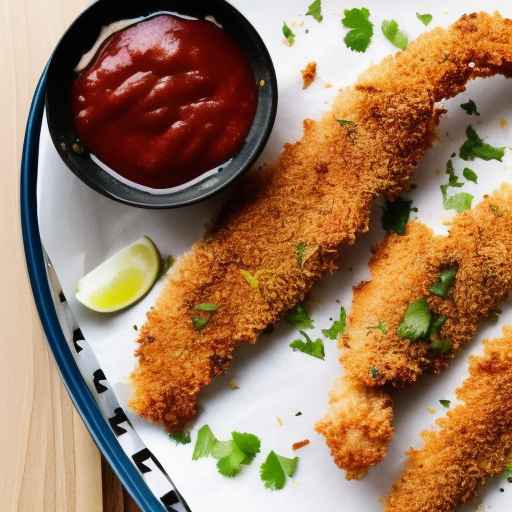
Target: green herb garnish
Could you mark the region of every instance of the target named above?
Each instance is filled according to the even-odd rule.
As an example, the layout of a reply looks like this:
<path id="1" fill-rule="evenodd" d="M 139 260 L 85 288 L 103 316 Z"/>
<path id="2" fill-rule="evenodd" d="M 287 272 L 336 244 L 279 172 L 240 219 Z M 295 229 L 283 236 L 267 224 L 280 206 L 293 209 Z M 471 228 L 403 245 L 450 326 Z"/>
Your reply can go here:
<path id="1" fill-rule="evenodd" d="M 372 379 L 377 379 L 379 376 L 379 372 L 377 368 L 373 367 L 372 366 L 369 370 L 369 373 Z"/>
<path id="2" fill-rule="evenodd" d="M 447 340 L 439 339 L 435 339 L 431 341 L 430 349 L 434 352 L 434 353 L 444 355 L 448 354 L 452 349 L 452 345 L 451 341 Z"/>
<path id="3" fill-rule="evenodd" d="M 286 319 L 287 322 L 295 327 L 300 330 L 306 329 L 310 329 L 314 328 L 314 323 L 308 313 L 303 304 L 298 304 L 287 314 Z"/>
<path id="4" fill-rule="evenodd" d="M 250 272 L 246 270 L 240 269 L 240 273 L 245 280 L 252 288 L 257 289 L 259 288 L 259 282 L 257 278 Z"/>
<path id="5" fill-rule="evenodd" d="M 188 444 L 192 441 L 191 440 L 190 432 L 186 432 L 185 431 L 176 433 L 172 434 L 169 434 L 169 437 L 177 443 L 175 444 Z"/>
<path id="6" fill-rule="evenodd" d="M 317 21 L 321 23 L 323 19 L 321 3 L 321 0 L 314 0 L 309 6 L 307 11 L 306 16 L 311 16 Z"/>
<path id="7" fill-rule="evenodd" d="M 462 192 L 449 196 L 447 192 L 448 185 L 441 185 L 440 187 L 443 199 L 443 207 L 447 210 L 454 210 L 458 213 L 461 213 L 466 210 L 471 209 L 472 203 L 473 198 L 474 200 L 474 195 L 464 192 Z"/>
<path id="8" fill-rule="evenodd" d="M 427 302 L 424 298 L 420 298 L 409 305 L 397 330 L 397 333 L 399 337 L 408 339 L 414 341 L 425 338 L 429 330 L 431 319 L 431 314 Z"/>
<path id="9" fill-rule="evenodd" d="M 300 268 L 304 268 L 303 267 L 305 260 L 305 254 L 307 247 L 306 243 L 305 242 L 301 242 L 297 244 L 296 249 L 296 256 L 297 262 Z"/>
<path id="10" fill-rule="evenodd" d="M 441 399 L 439 401 L 442 406 L 446 408 L 449 408 L 451 404 L 451 401 L 449 400 Z"/>
<path id="11" fill-rule="evenodd" d="M 198 432 L 196 442 L 193 453 L 192 458 L 194 460 L 205 457 L 209 456 L 213 447 L 217 442 L 216 438 L 208 425 L 204 425 Z"/>
<path id="12" fill-rule="evenodd" d="M 510 482 L 512 482 L 512 463 L 509 463 L 506 467 L 504 475 L 506 479 Z"/>
<path id="13" fill-rule="evenodd" d="M 194 309 L 198 311 L 209 312 L 213 312 L 217 311 L 218 307 L 218 305 L 210 303 L 203 303 L 195 306 Z"/>
<path id="14" fill-rule="evenodd" d="M 473 115 L 480 116 L 480 114 L 477 109 L 477 107 L 474 101 L 470 99 L 469 101 L 460 105 L 461 108 L 469 115 Z"/>
<path id="15" fill-rule="evenodd" d="M 432 20 L 433 18 L 433 16 L 432 15 L 427 13 L 425 14 L 416 13 L 417 18 L 426 26 L 428 26 Z"/>
<path id="16" fill-rule="evenodd" d="M 388 333 L 388 328 L 386 323 L 382 321 L 378 321 L 380 322 L 376 325 L 366 327 L 368 331 L 373 330 L 377 330 L 381 331 L 384 335 Z"/>
<path id="17" fill-rule="evenodd" d="M 505 152 L 505 147 L 495 147 L 489 144 L 483 142 L 483 141 L 470 124 L 466 131 L 467 139 L 461 147 L 459 151 L 459 156 L 464 160 L 474 160 L 476 157 L 484 160 L 497 160 L 501 162 Z"/>
<path id="18" fill-rule="evenodd" d="M 370 13 L 368 9 L 363 7 L 364 8 L 356 8 L 345 10 L 342 22 L 344 27 L 351 29 L 345 36 L 344 41 L 347 47 L 354 51 L 363 52 L 368 48 L 373 34 L 373 25 L 369 20 Z"/>
<path id="19" fill-rule="evenodd" d="M 355 122 L 350 120 L 340 119 L 336 119 L 336 120 L 340 126 L 350 126 L 355 124 Z"/>
<path id="20" fill-rule="evenodd" d="M 205 328 L 209 321 L 209 317 L 199 317 L 195 316 L 193 317 L 192 318 L 192 323 L 195 330 L 200 331 Z"/>
<path id="21" fill-rule="evenodd" d="M 396 47 L 404 51 L 408 44 L 408 37 L 402 32 L 399 29 L 398 23 L 394 20 L 384 20 L 381 26 L 382 32 L 387 39 Z"/>
<path id="22" fill-rule="evenodd" d="M 386 201 L 383 211 L 382 218 L 381 220 L 383 229 L 388 232 L 394 232 L 400 235 L 404 235 L 406 230 L 406 226 L 409 220 L 411 210 L 412 211 L 418 211 L 412 208 L 411 209 L 412 201 L 410 200 L 406 200 L 398 197 L 394 202 Z"/>
<path id="23" fill-rule="evenodd" d="M 298 457 L 292 458 L 287 458 L 279 455 L 272 450 L 260 467 L 260 475 L 261 479 L 264 483 L 266 488 L 277 490 L 282 489 L 286 483 L 287 477 L 293 477 L 296 471 L 299 459 Z"/>
<path id="24" fill-rule="evenodd" d="M 476 183 L 478 183 L 478 177 L 476 173 L 471 169 L 466 167 L 466 168 L 463 169 L 463 175 L 466 180 Z"/>
<path id="25" fill-rule="evenodd" d="M 296 339 L 291 342 L 289 346 L 294 350 L 298 350 L 306 354 L 323 360 L 325 357 L 324 346 L 323 341 L 319 338 L 314 341 L 310 338 L 306 332 L 301 330 L 300 333 L 306 340 L 305 342 L 300 339 Z"/>
<path id="26" fill-rule="evenodd" d="M 221 441 L 216 438 L 207 424 L 199 430 L 192 458 L 196 460 L 203 457 L 212 456 L 218 460 L 217 465 L 218 470 L 223 476 L 232 477 L 240 472 L 242 464 L 250 464 L 256 455 L 260 450 L 260 441 L 258 437 L 253 434 L 247 433 L 232 432 L 232 439 L 228 441 Z"/>
<path id="27" fill-rule="evenodd" d="M 458 268 L 447 268 L 441 271 L 438 279 L 429 289 L 430 292 L 440 297 L 446 298 L 454 282 Z"/>
<path id="28" fill-rule="evenodd" d="M 295 40 L 295 34 L 287 24 L 286 22 L 283 22 L 282 31 L 283 35 L 287 41 L 290 47 L 294 44 Z"/>
<path id="29" fill-rule="evenodd" d="M 445 322 L 447 318 L 444 316 L 433 313 L 430 325 L 427 334 L 427 338 L 431 340 L 438 340 L 438 335 Z"/>
<path id="30" fill-rule="evenodd" d="M 446 168 L 446 173 L 449 177 L 448 187 L 461 187 L 465 184 L 464 183 L 460 181 L 455 173 L 455 171 L 453 165 L 451 158 L 447 163 Z"/>
<path id="31" fill-rule="evenodd" d="M 340 335 L 344 333 L 346 326 L 346 311 L 342 305 L 340 309 L 339 319 L 334 321 L 330 328 L 322 330 L 323 335 L 332 340 L 337 340 Z"/>

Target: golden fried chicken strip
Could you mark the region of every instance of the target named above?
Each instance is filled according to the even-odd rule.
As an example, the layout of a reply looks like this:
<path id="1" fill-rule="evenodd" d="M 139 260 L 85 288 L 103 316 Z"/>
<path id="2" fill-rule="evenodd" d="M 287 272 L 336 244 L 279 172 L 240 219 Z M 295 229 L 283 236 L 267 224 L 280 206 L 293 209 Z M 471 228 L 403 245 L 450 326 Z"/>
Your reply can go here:
<path id="1" fill-rule="evenodd" d="M 386 502 L 385 512 L 451 512 L 459 505 L 471 500 L 480 486 L 490 477 L 498 475 L 504 471 L 512 454 L 512 346 L 512 327 L 506 327 L 501 338 L 485 342 L 484 356 L 470 358 L 470 376 L 457 391 L 457 396 L 463 403 L 448 412 L 446 416 L 437 421 L 440 430 L 423 432 L 424 446 L 419 450 L 410 450 L 405 469 L 401 477 L 395 484 Z"/>
<path id="2" fill-rule="evenodd" d="M 258 334 L 301 300 L 322 274 L 335 270 L 342 246 L 353 243 L 358 235 L 367 230 L 372 202 L 379 195 L 395 196 L 407 186 L 412 172 L 431 143 L 433 129 L 441 112 L 435 108 L 435 102 L 459 93 L 469 79 L 501 73 L 512 74 L 512 22 L 497 15 L 475 14 L 463 17 L 448 30 L 437 29 L 421 37 L 406 50 L 370 69 L 355 86 L 340 94 L 331 111 L 319 121 L 305 121 L 303 138 L 295 144 L 286 146 L 277 164 L 244 181 L 234 199 L 227 205 L 210 234 L 181 258 L 140 332 L 138 355 L 139 365 L 133 374 L 134 394 L 130 404 L 133 410 L 145 418 L 164 424 L 168 430 L 178 430 L 197 413 L 197 395 L 212 379 L 227 368 L 237 344 L 255 341 Z M 200 303 L 217 304 L 218 310 L 207 315 L 194 309 Z M 208 323 L 199 331 L 191 321 L 196 316 L 208 317 Z M 296 257 L 299 244 L 306 249 L 303 262 Z M 258 280 L 244 278 L 241 271 L 247 271 Z M 339 124 L 338 119 L 351 120 L 353 124 Z"/>
<path id="3" fill-rule="evenodd" d="M 355 289 L 347 333 L 339 342 L 344 346 L 341 359 L 347 375 L 334 385 L 330 398 L 329 410 L 325 418 L 317 424 L 317 430 L 325 436 L 336 463 L 347 472 L 347 478 L 362 478 L 371 466 L 380 462 L 384 457 L 393 434 L 393 413 L 391 397 L 387 394 L 390 386 L 401 387 L 414 383 L 426 369 L 438 373 L 474 335 L 480 322 L 498 307 L 512 288 L 512 187 L 503 184 L 499 191 L 488 197 L 472 210 L 459 215 L 453 220 L 448 237 L 434 236 L 429 228 L 418 222 L 409 223 L 405 236 L 393 235 L 387 236 L 377 249 L 370 263 L 371 280 Z M 446 317 L 436 339 L 450 342 L 451 350 L 445 354 L 435 350 L 436 345 L 425 341 L 412 342 L 399 336 L 397 331 L 408 305 L 421 297 L 426 297 L 431 312 Z M 433 295 L 428 288 L 438 280 L 441 269 L 457 268 L 454 285 L 446 298 Z M 346 396 L 356 385 L 357 389 L 352 399 Z M 374 328 L 379 323 L 385 326 L 385 332 Z M 344 379 L 352 383 L 348 389 Z"/>

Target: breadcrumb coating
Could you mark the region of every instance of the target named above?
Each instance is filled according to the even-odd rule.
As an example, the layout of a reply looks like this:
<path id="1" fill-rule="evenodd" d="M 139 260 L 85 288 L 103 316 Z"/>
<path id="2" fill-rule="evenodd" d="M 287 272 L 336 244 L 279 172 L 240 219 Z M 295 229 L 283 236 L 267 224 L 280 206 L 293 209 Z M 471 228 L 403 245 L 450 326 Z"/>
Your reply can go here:
<path id="1" fill-rule="evenodd" d="M 301 73 L 303 81 L 303 89 L 307 88 L 312 84 L 315 79 L 317 70 L 317 62 L 311 61 L 306 65 L 304 69 L 301 70 Z"/>
<path id="2" fill-rule="evenodd" d="M 451 512 L 459 505 L 471 500 L 479 488 L 489 478 L 504 472 L 512 454 L 512 347 L 512 327 L 506 327 L 502 338 L 486 341 L 484 356 L 470 358 L 470 376 L 457 391 L 457 397 L 463 402 L 437 421 L 440 430 L 423 432 L 424 446 L 419 450 L 410 450 L 404 472 L 393 488 L 387 499 L 385 508 L 386 512 Z"/>
<path id="3" fill-rule="evenodd" d="M 430 145 L 441 110 L 435 108 L 435 102 L 459 93 L 469 79 L 501 73 L 510 75 L 512 58 L 512 22 L 497 15 L 476 14 L 463 17 L 448 30 L 438 29 L 422 36 L 405 51 L 389 57 L 366 73 L 355 86 L 340 94 L 331 111 L 319 121 L 305 120 L 302 140 L 286 145 L 276 165 L 257 172 L 243 180 L 211 232 L 182 257 L 170 274 L 163 290 L 140 332 L 137 368 L 133 374 L 134 394 L 130 403 L 133 410 L 145 418 L 164 425 L 170 431 L 178 431 L 197 414 L 198 393 L 229 366 L 235 347 L 242 343 L 254 343 L 259 333 L 275 322 L 288 310 L 300 301 L 323 274 L 334 271 L 339 265 L 340 250 L 368 230 L 371 205 L 377 196 L 394 197 L 407 187 L 412 172 Z M 192 323 L 195 305 L 206 302 L 220 306 L 201 331 L 196 330 Z M 257 278 L 257 287 L 250 286 L 241 273 L 242 269 Z M 297 258 L 297 244 L 306 244 L 306 257 L 302 263 Z M 336 119 L 351 120 L 353 124 L 341 126 Z"/>
<path id="4" fill-rule="evenodd" d="M 378 247 L 370 262 L 371 281 L 364 283 L 355 289 L 346 335 L 340 340 L 341 358 L 346 374 L 332 388 L 327 416 L 317 424 L 317 430 L 325 436 L 336 463 L 347 472 L 347 478 L 362 478 L 370 467 L 380 462 L 384 457 L 393 434 L 393 411 L 389 387 L 401 387 L 414 383 L 424 371 L 439 372 L 474 335 L 480 322 L 496 310 L 512 288 L 512 186 L 502 185 L 499 191 L 488 197 L 475 208 L 456 216 L 446 237 L 434 236 L 430 229 L 417 221 L 410 223 L 404 236 L 388 235 Z M 421 297 L 425 297 L 431 311 L 446 317 L 438 337 L 451 342 L 451 352 L 444 354 L 432 351 L 430 343 L 423 341 L 412 342 L 398 336 L 397 329 L 409 304 Z M 435 296 L 428 290 L 437 280 L 441 269 L 458 267 L 453 287 L 446 298 Z M 380 323 L 386 324 L 387 332 L 368 328 Z M 351 383 L 348 389 L 345 380 Z"/>

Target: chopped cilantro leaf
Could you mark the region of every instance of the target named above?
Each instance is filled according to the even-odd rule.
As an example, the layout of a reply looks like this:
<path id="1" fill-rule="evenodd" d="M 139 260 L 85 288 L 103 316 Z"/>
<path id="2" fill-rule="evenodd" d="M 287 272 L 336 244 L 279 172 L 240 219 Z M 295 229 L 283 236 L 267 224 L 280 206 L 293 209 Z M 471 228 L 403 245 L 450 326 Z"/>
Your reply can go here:
<path id="1" fill-rule="evenodd" d="M 452 344 L 449 340 L 437 339 L 433 339 L 431 342 L 430 348 L 434 353 L 444 355 L 448 354 L 452 349 Z"/>
<path id="2" fill-rule="evenodd" d="M 471 169 L 466 167 L 463 171 L 463 175 L 466 180 L 476 183 L 478 183 L 478 177 L 476 173 Z"/>
<path id="3" fill-rule="evenodd" d="M 379 376 L 379 372 L 377 368 L 373 367 L 372 366 L 369 370 L 369 373 L 372 379 L 377 379 Z"/>
<path id="4" fill-rule="evenodd" d="M 504 476 L 510 481 L 512 481 L 512 463 L 509 463 L 506 468 Z"/>
<path id="5" fill-rule="evenodd" d="M 416 13 L 417 18 L 426 26 L 428 26 L 432 20 L 433 16 L 430 14 L 426 13 L 424 14 Z"/>
<path id="6" fill-rule="evenodd" d="M 447 191 L 448 185 L 442 185 L 440 186 L 443 199 L 443 207 L 447 210 L 454 210 L 460 213 L 466 210 L 471 209 L 472 203 L 474 196 L 465 192 L 461 192 L 448 197 Z"/>
<path id="7" fill-rule="evenodd" d="M 321 0 L 314 0 L 309 6 L 307 11 L 306 16 L 312 16 L 316 21 L 321 22 L 322 22 L 323 18 L 322 11 Z"/>
<path id="8" fill-rule="evenodd" d="M 406 48 L 408 44 L 408 37 L 404 33 L 399 30 L 398 23 L 394 20 L 384 20 L 382 23 L 381 28 L 384 35 L 394 46 L 402 50 Z"/>
<path id="9" fill-rule="evenodd" d="M 333 322 L 333 323 L 329 329 L 323 329 L 322 331 L 323 335 L 332 340 L 337 340 L 340 335 L 344 333 L 346 326 L 346 311 L 342 305 L 340 309 L 339 319 Z"/>
<path id="10" fill-rule="evenodd" d="M 231 443 L 231 449 L 228 454 L 218 459 L 217 466 L 219 473 L 225 476 L 230 478 L 236 476 L 241 470 L 241 465 L 244 461 L 246 456 L 235 443 Z"/>
<path id="11" fill-rule="evenodd" d="M 363 52 L 368 48 L 373 34 L 373 25 L 369 20 L 370 13 L 368 9 L 363 7 L 364 8 L 358 8 L 348 9 L 344 11 L 344 16 L 342 20 L 342 23 L 344 27 L 351 29 L 345 36 L 344 41 L 347 47 L 354 51 Z"/>
<path id="12" fill-rule="evenodd" d="M 250 464 L 256 455 L 260 450 L 260 441 L 258 437 L 253 434 L 248 433 L 232 432 L 232 439 L 227 441 L 221 441 L 216 438 L 209 427 L 205 425 L 199 431 L 193 455 L 193 461 L 203 457 L 211 456 L 218 459 L 217 466 L 218 470 L 223 476 L 232 477 L 240 472 L 242 464 Z"/>
<path id="13" fill-rule="evenodd" d="M 505 152 L 505 147 L 495 147 L 483 142 L 483 141 L 470 124 L 466 131 L 467 139 L 461 147 L 459 151 L 459 156 L 464 160 L 474 160 L 476 157 L 484 160 L 497 160 L 501 162 Z"/>
<path id="14" fill-rule="evenodd" d="M 449 408 L 451 404 L 451 401 L 449 400 L 441 399 L 439 401 L 442 406 L 446 408 Z"/>
<path id="15" fill-rule="evenodd" d="M 286 319 L 287 322 L 295 327 L 300 330 L 303 329 L 310 329 L 314 328 L 314 323 L 308 313 L 303 304 L 298 304 L 287 314 Z"/>
<path id="16" fill-rule="evenodd" d="M 192 458 L 194 460 L 204 457 L 210 456 L 213 447 L 217 442 L 216 438 L 208 425 L 204 425 L 198 432 L 196 442 L 193 453 Z"/>
<path id="17" fill-rule="evenodd" d="M 432 314 L 432 318 L 427 334 L 427 338 L 431 340 L 437 340 L 439 332 L 443 326 L 446 320 L 446 316 L 434 314 Z"/>
<path id="18" fill-rule="evenodd" d="M 336 119 L 336 120 L 340 126 L 350 126 L 355 124 L 355 122 L 350 120 L 340 119 Z"/>
<path id="19" fill-rule="evenodd" d="M 398 336 L 414 341 L 424 338 L 428 332 L 431 320 L 431 314 L 427 302 L 423 297 L 409 304 L 403 318 L 397 330 Z"/>
<path id="20" fill-rule="evenodd" d="M 412 201 L 399 198 L 392 202 L 388 201 L 387 200 L 383 209 L 382 219 L 381 220 L 383 229 L 389 232 L 394 232 L 400 235 L 404 235 L 406 230 L 406 226 L 409 220 L 411 209 Z"/>
<path id="21" fill-rule="evenodd" d="M 257 289 L 259 288 L 259 282 L 257 278 L 252 274 L 249 271 L 241 269 L 240 273 L 245 280 L 252 288 Z"/>
<path id="22" fill-rule="evenodd" d="M 474 101 L 470 99 L 469 101 L 460 105 L 461 108 L 469 115 L 473 115 L 480 116 L 480 114 L 477 109 L 477 107 Z"/>
<path id="23" fill-rule="evenodd" d="M 210 303 L 202 303 L 195 306 L 194 309 L 198 311 L 209 312 L 213 312 L 217 311 L 218 307 L 218 305 Z"/>
<path id="24" fill-rule="evenodd" d="M 301 242 L 297 244 L 296 249 L 296 258 L 300 268 L 303 268 L 305 255 L 306 250 L 307 246 L 305 242 Z"/>
<path id="25" fill-rule="evenodd" d="M 290 343 L 290 347 L 295 350 L 298 350 L 306 354 L 323 360 L 325 356 L 324 347 L 323 341 L 319 338 L 314 341 L 307 335 L 307 333 L 301 330 L 300 333 L 306 340 L 305 342 L 300 339 L 296 339 Z"/>
<path id="26" fill-rule="evenodd" d="M 295 34 L 287 24 L 288 23 L 284 22 L 283 21 L 282 32 L 290 47 L 294 44 L 295 40 Z"/>
<path id="27" fill-rule="evenodd" d="M 429 289 L 430 292 L 442 298 L 446 298 L 454 282 L 457 271 L 457 268 L 447 268 L 441 271 L 438 279 Z"/>
<path id="28" fill-rule="evenodd" d="M 377 330 L 381 331 L 384 335 L 388 333 L 388 328 L 386 323 L 382 321 L 378 321 L 380 322 L 376 325 L 370 326 L 367 327 L 368 331 L 373 330 Z"/>
<path id="29" fill-rule="evenodd" d="M 292 458 L 288 458 L 278 455 L 272 450 L 260 467 L 260 475 L 261 479 L 264 483 L 266 488 L 276 490 L 280 490 L 285 486 L 287 477 L 292 477 L 296 471 L 298 463 L 298 457 Z"/>
<path id="30" fill-rule="evenodd" d="M 205 328 L 208 323 L 209 319 L 209 318 L 198 317 L 194 316 L 193 318 L 192 316 L 192 323 L 195 330 L 200 331 Z"/>
<path id="31" fill-rule="evenodd" d="M 169 437 L 174 440 L 177 444 L 189 444 L 191 441 L 191 437 L 189 432 L 188 432 L 182 431 L 184 432 L 178 432 L 173 434 L 169 434 Z"/>
<path id="32" fill-rule="evenodd" d="M 447 163 L 446 168 L 446 173 L 449 177 L 449 179 L 448 186 L 453 187 L 461 187 L 465 184 L 463 182 L 459 181 L 458 177 L 456 176 L 452 161 L 451 162 L 451 158 Z"/>
<path id="33" fill-rule="evenodd" d="M 244 454 L 245 456 L 243 463 L 248 465 L 260 451 L 261 442 L 259 438 L 253 434 L 249 433 L 232 432 L 232 437 L 233 441 Z"/>

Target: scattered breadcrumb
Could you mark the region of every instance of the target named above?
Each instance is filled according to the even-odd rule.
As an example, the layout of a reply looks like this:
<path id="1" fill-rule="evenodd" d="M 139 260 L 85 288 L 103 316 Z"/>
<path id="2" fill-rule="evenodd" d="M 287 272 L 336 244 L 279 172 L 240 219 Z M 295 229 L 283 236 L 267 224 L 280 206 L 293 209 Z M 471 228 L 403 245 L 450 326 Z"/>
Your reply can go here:
<path id="1" fill-rule="evenodd" d="M 235 380 L 236 379 L 230 378 L 228 382 L 228 387 L 232 390 L 236 390 L 241 389 Z"/>
<path id="2" fill-rule="evenodd" d="M 284 424 L 284 423 L 281 417 L 277 417 L 277 422 L 279 426 L 283 426 Z"/>
<path id="3" fill-rule="evenodd" d="M 298 450 L 310 444 L 310 440 L 309 439 L 306 439 L 293 443 L 292 448 L 294 451 Z"/>
<path id="4" fill-rule="evenodd" d="M 312 84 L 315 79 L 317 70 L 317 66 L 316 62 L 312 61 L 311 60 L 301 72 L 303 81 L 303 89 L 307 88 Z"/>
<path id="5" fill-rule="evenodd" d="M 509 124 L 507 119 L 503 117 L 501 117 L 499 121 L 500 127 L 504 129 L 508 127 Z"/>
<path id="6" fill-rule="evenodd" d="M 489 478 L 499 475 L 505 471 L 512 452 L 512 345 L 512 327 L 505 327 L 502 338 L 484 341 L 484 355 L 471 358 L 469 376 L 456 393 L 461 403 L 436 422 L 441 429 L 424 432 L 422 436 L 424 443 L 422 448 L 410 450 L 403 475 L 395 484 L 386 502 L 386 512 L 452 512 L 459 505 L 470 501 L 479 489 Z"/>
<path id="7" fill-rule="evenodd" d="M 318 121 L 305 120 L 302 140 L 285 146 L 277 162 L 260 173 L 250 173 L 239 182 L 235 193 L 219 215 L 212 230 L 179 260 L 168 274 L 154 308 L 148 313 L 146 323 L 139 329 L 138 366 L 132 375 L 134 393 L 130 401 L 132 410 L 148 420 L 163 424 L 170 432 L 178 432 L 197 415 L 199 394 L 214 378 L 227 370 L 239 344 L 254 343 L 263 330 L 280 319 L 285 312 L 302 300 L 320 278 L 338 268 L 342 252 L 369 228 L 370 216 L 375 199 L 384 195 L 395 197 L 406 188 L 413 171 L 431 144 L 432 132 L 442 113 L 435 102 L 459 93 L 468 80 L 497 73 L 510 74 L 512 58 L 512 26 L 500 16 L 481 13 L 464 16 L 448 29 L 438 28 L 422 35 L 404 51 L 390 56 L 364 73 L 355 86 L 343 90 L 328 113 Z M 204 303 L 219 305 L 203 329 L 197 332 L 192 323 L 195 305 Z M 297 263 L 296 248 L 300 242 L 318 245 L 318 249 L 301 268 Z M 254 274 L 260 270 L 258 290 L 249 286 L 240 273 L 241 267 Z M 357 124 L 353 131 L 341 126 L 336 119 L 351 119 Z M 470 60 L 478 61 L 478 66 L 467 68 Z M 322 169 L 321 177 L 314 169 Z"/>
<path id="8" fill-rule="evenodd" d="M 264 87 L 266 85 L 266 81 L 263 79 L 262 78 L 259 82 L 259 86 L 262 87 Z"/>
<path id="9" fill-rule="evenodd" d="M 437 411 L 436 408 L 435 408 L 431 406 L 428 407 L 427 408 L 428 412 L 433 415 L 436 414 Z"/>
<path id="10" fill-rule="evenodd" d="M 324 84 L 324 88 L 329 89 L 327 88 L 332 88 L 333 86 L 333 84 L 329 82 L 325 82 Z"/>

